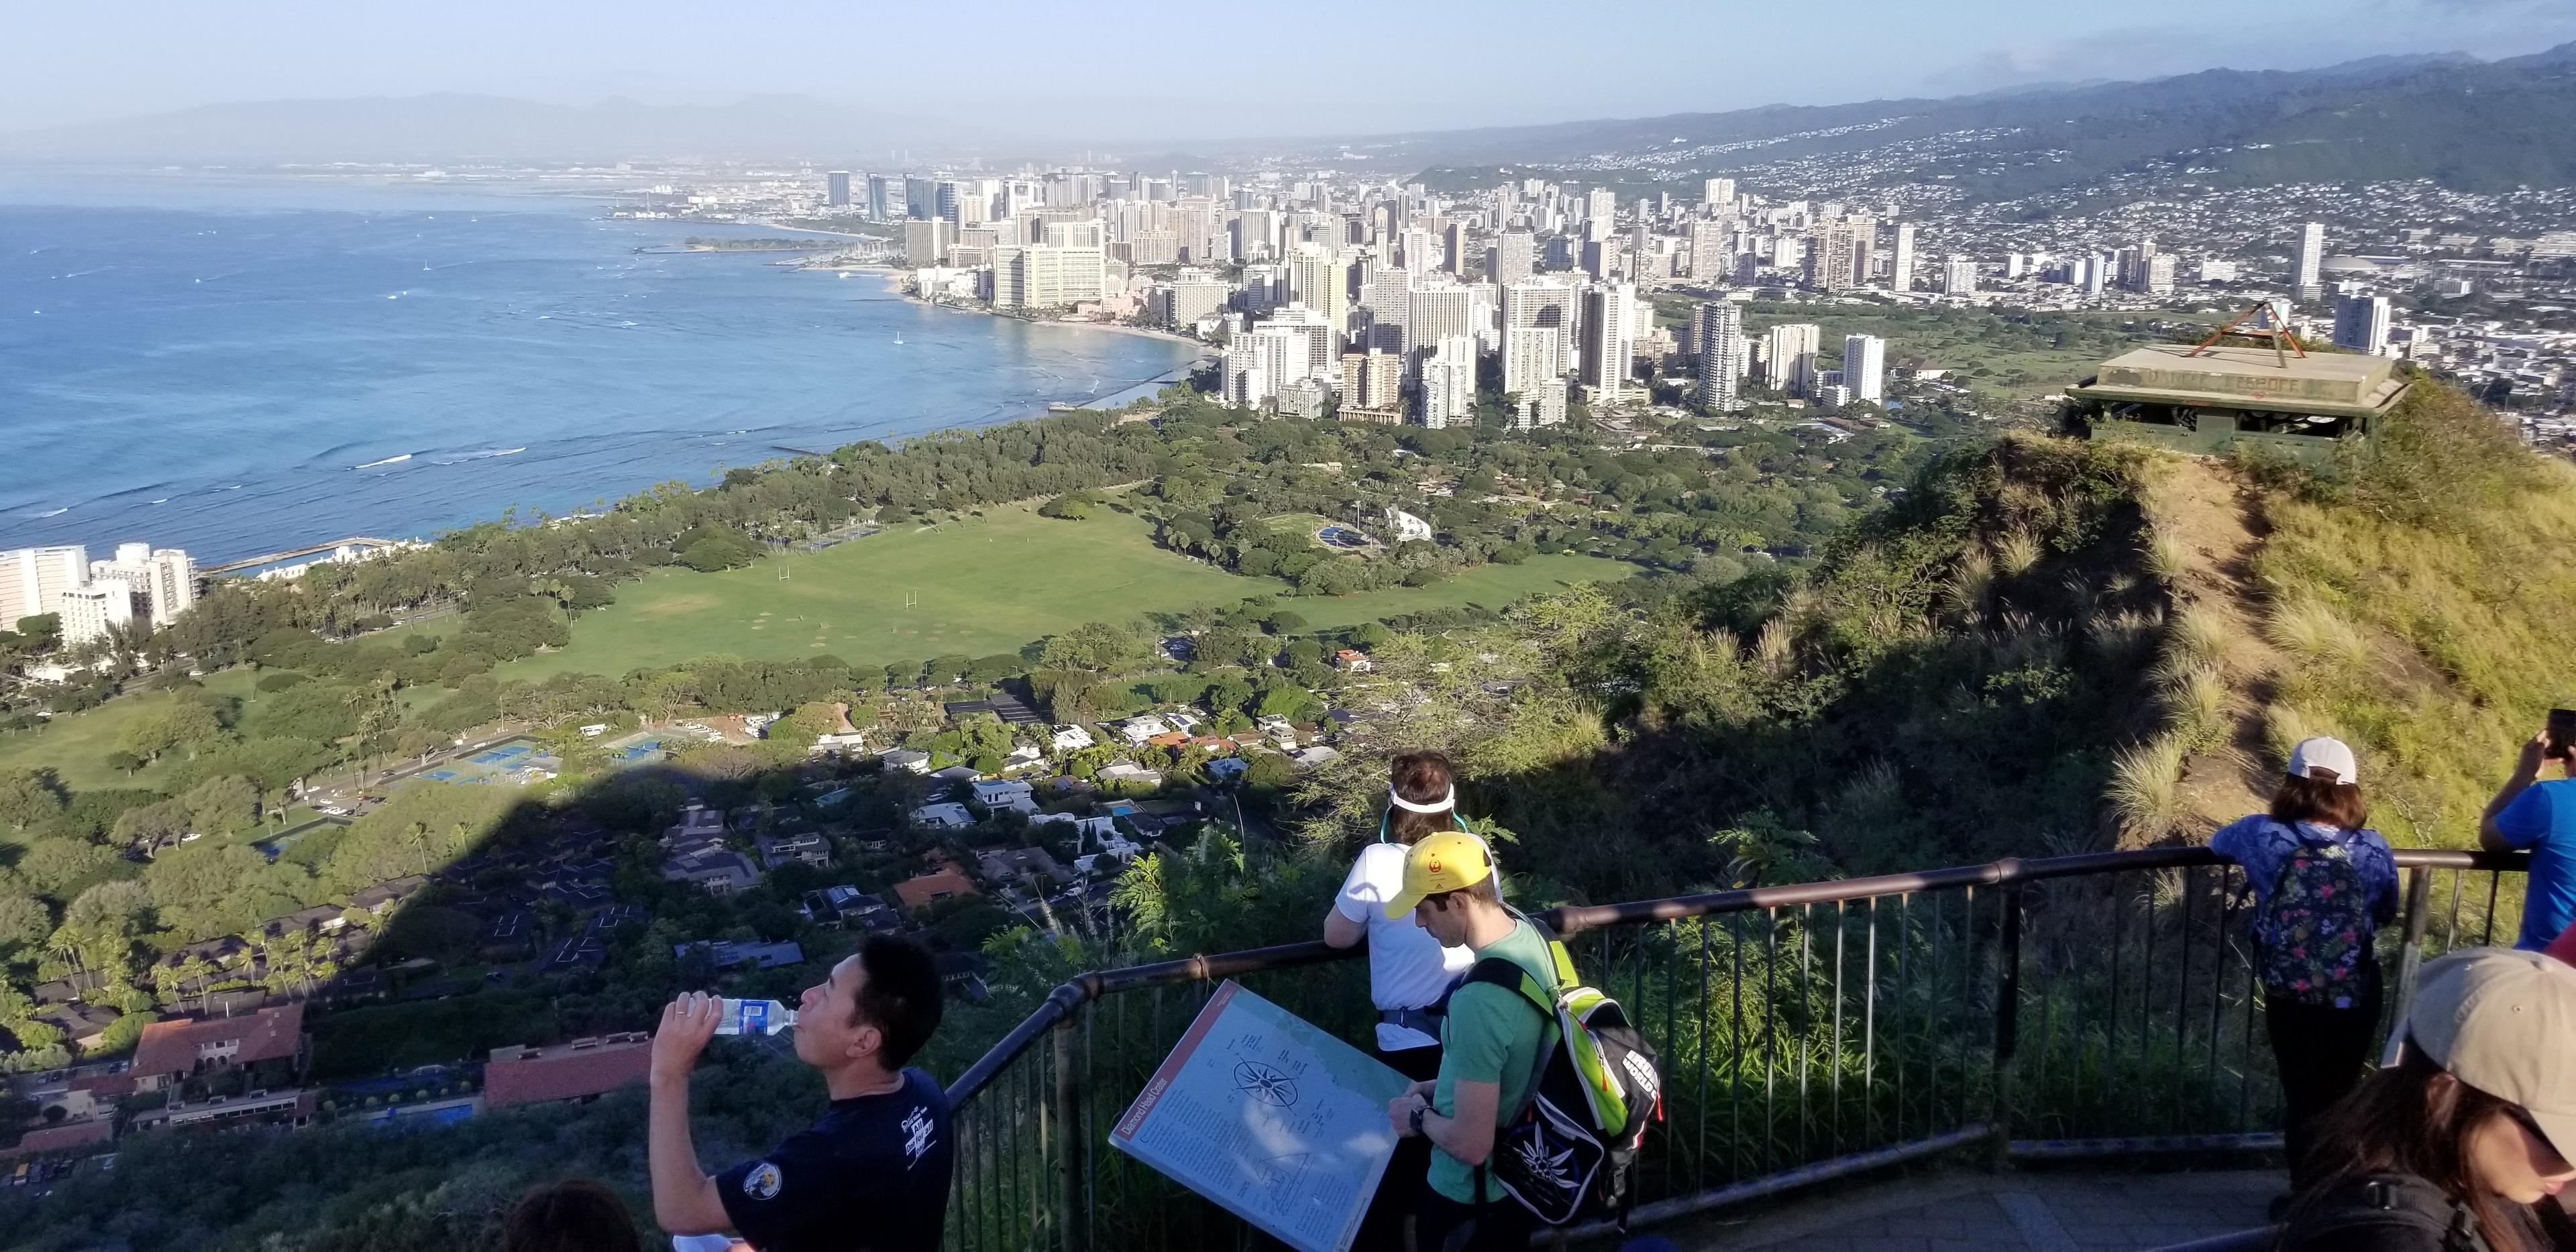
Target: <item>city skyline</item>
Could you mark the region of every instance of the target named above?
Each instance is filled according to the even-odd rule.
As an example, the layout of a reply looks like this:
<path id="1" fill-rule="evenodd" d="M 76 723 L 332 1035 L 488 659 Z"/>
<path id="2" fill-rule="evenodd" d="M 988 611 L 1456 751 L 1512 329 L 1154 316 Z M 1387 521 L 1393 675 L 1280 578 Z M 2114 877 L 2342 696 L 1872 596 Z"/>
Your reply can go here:
<path id="1" fill-rule="evenodd" d="M 2145 24 L 2118 10 L 2076 11 L 2019 0 L 1931 8 L 1861 0 L 1849 8 L 1879 39 L 1845 43 L 1827 60 L 1747 60 L 1713 76 L 1694 57 L 1710 40 L 1748 45 L 1798 35 L 1800 18 L 1784 9 L 1742 4 L 1587 15 L 1586 21 L 1662 32 L 1655 40 L 1534 40 L 1556 14 L 1527 4 L 1469 26 L 1428 7 L 1392 10 L 1370 39 L 1350 42 L 1323 72 L 1352 90 L 1241 94 L 1235 50 L 1259 48 L 1265 38 L 1251 12 L 1189 14 L 1189 44 L 1211 54 L 1137 60 L 1132 36 L 1181 15 L 1163 4 L 1126 0 L 1067 24 L 1059 13 L 1006 3 L 975 32 L 999 65 L 1022 53 L 1101 68 L 1071 89 L 990 81 L 966 93 L 937 61 L 858 51 L 847 57 L 780 55 L 778 23 L 824 37 L 808 44 L 891 49 L 947 31 L 944 17 L 914 22 L 791 2 L 766 24 L 710 27 L 690 12 L 658 6 L 444 6 L 436 19 L 273 0 L 217 13 L 158 3 L 108 19 L 54 9 L 18 15 L 19 37 L 0 57 L 0 134 L 234 103 L 465 94 L 584 106 L 616 101 L 705 106 L 800 96 L 970 138 L 1144 143 L 1272 136 L 1357 135 L 1977 93 L 2050 84 L 2155 78 L 2209 69 L 2300 70 L 2371 57 L 2452 53 L 2488 58 L 2534 52 L 2576 37 L 2576 11 L 2534 0 L 2349 0 L 2277 20 L 2206 0 L 2179 0 Z M 1498 97 L 1488 86 L 1491 66 L 1543 60 L 1586 92 Z M 1222 109 L 1172 107 L 1199 93 L 1228 99 Z"/>

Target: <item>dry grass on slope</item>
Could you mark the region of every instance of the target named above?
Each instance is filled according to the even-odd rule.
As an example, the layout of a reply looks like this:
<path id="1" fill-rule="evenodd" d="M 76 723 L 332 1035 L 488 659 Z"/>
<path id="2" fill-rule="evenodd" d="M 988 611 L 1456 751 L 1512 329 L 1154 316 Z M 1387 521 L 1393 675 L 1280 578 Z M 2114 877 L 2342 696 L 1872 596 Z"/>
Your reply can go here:
<path id="1" fill-rule="evenodd" d="M 2263 510 L 2272 531 L 2252 565 L 2266 600 L 2266 635 L 2286 658 L 2267 719 L 2272 758 L 2301 736 L 2328 732 L 2350 740 L 2360 755 L 2375 824 L 2401 846 L 2472 846 L 2480 806 L 2509 769 L 2517 744 L 2541 724 L 2547 709 L 2576 695 L 2576 661 L 2564 647 L 2576 634 L 2576 467 L 2524 451 L 2491 415 L 2457 392 L 2425 382 L 2409 399 L 2370 463 L 2354 467 L 2345 484 L 2298 484 L 2270 495 Z"/>

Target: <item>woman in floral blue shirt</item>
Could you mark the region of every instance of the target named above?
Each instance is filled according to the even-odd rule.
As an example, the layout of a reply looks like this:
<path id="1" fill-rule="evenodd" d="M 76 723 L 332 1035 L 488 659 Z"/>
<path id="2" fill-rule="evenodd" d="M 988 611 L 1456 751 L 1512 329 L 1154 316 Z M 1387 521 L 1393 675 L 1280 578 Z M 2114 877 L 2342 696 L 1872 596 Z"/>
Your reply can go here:
<path id="1" fill-rule="evenodd" d="M 2396 916 L 2398 878 L 2386 839 L 2366 826 L 2368 810 L 2357 781 L 2357 763 L 2349 746 L 2328 737 L 2299 742 L 2268 813 L 2248 816 L 2216 832 L 2210 846 L 2218 856 L 2243 866 L 2256 901 L 2252 927 L 2258 976 L 2264 987 L 2267 1030 L 2280 1072 L 2285 1140 L 2293 1187 L 2305 1180 L 2314 1120 L 2356 1085 L 2373 1044 L 2381 1007 L 2382 982 L 2374 934 Z"/>

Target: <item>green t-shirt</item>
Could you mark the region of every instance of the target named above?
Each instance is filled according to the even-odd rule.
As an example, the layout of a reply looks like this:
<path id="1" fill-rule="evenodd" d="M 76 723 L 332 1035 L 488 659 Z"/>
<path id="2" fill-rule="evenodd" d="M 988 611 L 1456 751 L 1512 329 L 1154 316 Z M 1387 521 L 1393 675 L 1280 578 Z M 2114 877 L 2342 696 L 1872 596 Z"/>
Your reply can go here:
<path id="1" fill-rule="evenodd" d="M 1542 1048 L 1552 1040 L 1553 1023 L 1515 989 L 1483 984 L 1460 986 L 1450 997 L 1443 1033 L 1443 1052 L 1432 1101 L 1435 1112 L 1454 1117 L 1456 1083 L 1461 1080 L 1499 1083 L 1498 1121 L 1515 1110 L 1527 1089 Z M 1503 956 L 1531 972 L 1543 987 L 1553 985 L 1553 965 L 1547 943 L 1525 919 L 1503 938 L 1474 954 L 1480 959 Z M 1474 1169 L 1435 1145 L 1428 1171 L 1429 1185 L 1442 1196 L 1460 1203 L 1474 1203 Z M 1487 1178 L 1487 1200 L 1505 1198 L 1499 1183 Z"/>

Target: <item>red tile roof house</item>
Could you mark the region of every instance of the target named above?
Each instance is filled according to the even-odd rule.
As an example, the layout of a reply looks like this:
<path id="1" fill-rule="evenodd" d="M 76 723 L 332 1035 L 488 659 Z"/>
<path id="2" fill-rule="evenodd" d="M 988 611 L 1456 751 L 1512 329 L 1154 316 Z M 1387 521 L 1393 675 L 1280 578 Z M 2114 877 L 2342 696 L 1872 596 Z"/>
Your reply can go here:
<path id="1" fill-rule="evenodd" d="M 632 1083 L 645 1082 L 649 1071 L 650 1036 L 640 1031 L 576 1040 L 549 1048 L 513 1046 L 494 1049 L 485 1067 L 483 1100 L 485 1109 L 586 1098 Z"/>
<path id="2" fill-rule="evenodd" d="M 145 1025 L 130 1070 L 140 1091 L 155 1091 L 204 1071 L 263 1066 L 286 1076 L 269 1080 L 273 1086 L 287 1086 L 286 1078 L 300 1073 L 306 1058 L 306 1036 L 303 1029 L 303 1004 L 291 1004 L 234 1017 L 197 1020 L 175 1019 Z"/>

